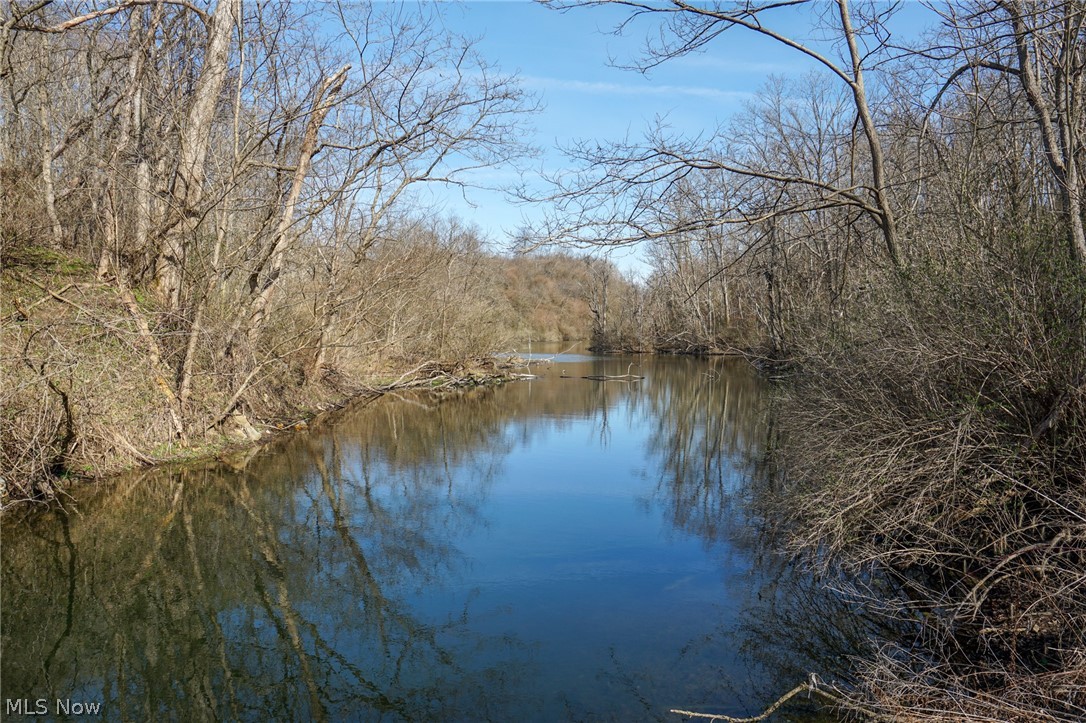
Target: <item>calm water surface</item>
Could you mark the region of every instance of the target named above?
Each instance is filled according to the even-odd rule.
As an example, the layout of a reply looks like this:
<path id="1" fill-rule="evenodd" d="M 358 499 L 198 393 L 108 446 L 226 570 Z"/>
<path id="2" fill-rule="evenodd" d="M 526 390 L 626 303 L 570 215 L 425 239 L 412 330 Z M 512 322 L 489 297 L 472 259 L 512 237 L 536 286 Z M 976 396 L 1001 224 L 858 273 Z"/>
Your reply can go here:
<path id="1" fill-rule="evenodd" d="M 857 615 L 765 549 L 752 503 L 768 490 L 758 470 L 766 434 L 764 384 L 744 362 L 724 359 L 648 358 L 640 360 L 641 382 L 601 382 L 559 377 L 625 373 L 632 358 L 595 358 L 583 352 L 558 356 L 535 380 L 464 393 L 439 403 L 428 395 L 391 396 L 358 405 L 334 421 L 226 465 L 142 473 L 79 491 L 67 510 L 4 523 L 2 552 L 2 698 L 49 701 L 47 718 L 58 718 L 55 699 L 103 703 L 103 720 L 676 720 L 672 706 L 741 716 L 755 713 L 816 670 L 827 676 L 865 633 Z M 794 707 L 786 718 L 808 719 L 818 713 Z"/>

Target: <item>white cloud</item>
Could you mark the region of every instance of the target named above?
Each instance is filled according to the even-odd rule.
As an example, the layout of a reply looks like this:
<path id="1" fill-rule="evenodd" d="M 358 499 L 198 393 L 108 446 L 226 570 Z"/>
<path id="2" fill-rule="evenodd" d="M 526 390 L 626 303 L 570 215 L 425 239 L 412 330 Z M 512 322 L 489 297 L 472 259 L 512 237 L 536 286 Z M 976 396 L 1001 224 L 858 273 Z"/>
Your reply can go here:
<path id="1" fill-rule="evenodd" d="M 675 65 L 699 69 L 710 69 L 723 72 L 760 75 L 775 74 L 787 74 L 811 65 L 806 59 L 796 56 L 791 57 L 787 56 L 781 60 L 769 61 L 747 60 L 700 54 L 692 54 L 674 60 Z"/>
<path id="2" fill-rule="evenodd" d="M 690 96 L 726 102 L 749 99 L 751 94 L 745 91 L 730 91 L 712 87 L 668 84 L 654 84 L 649 81 L 642 83 L 617 83 L 601 81 L 587 81 L 528 75 L 518 77 L 522 84 L 527 87 L 549 90 L 567 91 L 583 93 L 638 96 L 652 95 L 659 96 Z"/>

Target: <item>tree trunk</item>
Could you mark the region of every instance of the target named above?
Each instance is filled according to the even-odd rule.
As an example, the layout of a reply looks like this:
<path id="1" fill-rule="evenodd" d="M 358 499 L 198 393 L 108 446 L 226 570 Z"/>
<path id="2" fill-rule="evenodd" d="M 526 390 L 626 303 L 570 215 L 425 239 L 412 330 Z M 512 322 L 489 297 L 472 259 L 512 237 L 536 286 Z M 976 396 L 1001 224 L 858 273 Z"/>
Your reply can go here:
<path id="1" fill-rule="evenodd" d="M 888 256 L 895 267 L 900 267 L 898 232 L 896 220 L 887 191 L 888 185 L 882 146 L 867 99 L 864 76 L 862 65 L 863 58 L 858 47 L 855 30 L 852 26 L 847 0 L 838 0 L 839 12 L 852 66 L 853 81 L 849 83 L 853 94 L 855 106 L 862 125 L 869 149 L 872 167 L 873 192 L 876 206 L 879 211 L 879 224 Z"/>
<path id="2" fill-rule="evenodd" d="M 171 190 L 172 201 L 163 225 L 155 270 L 155 284 L 172 309 L 180 308 L 185 264 L 200 219 L 199 206 L 203 196 L 204 168 L 209 146 L 216 105 L 226 78 L 232 37 L 241 15 L 241 0 L 220 0 L 212 17 L 202 68 L 194 90 L 193 97 L 181 134 L 178 164 Z"/>
<path id="3" fill-rule="evenodd" d="M 117 269 L 117 284 L 120 298 L 135 322 L 140 336 L 146 345 L 148 357 L 155 380 L 155 385 L 160 391 L 165 401 L 168 413 L 176 435 L 185 445 L 188 441 L 180 414 L 178 399 L 169 382 L 169 374 L 163 360 L 160 347 L 134 297 L 123 277 L 123 272 Z"/>
<path id="4" fill-rule="evenodd" d="M 290 228 L 293 223 L 295 210 L 316 148 L 320 129 L 337 96 L 346 80 L 350 66 L 346 65 L 330 77 L 323 81 L 315 96 L 309 120 L 304 136 L 291 186 L 286 197 L 275 234 L 262 260 L 250 275 L 249 283 L 250 293 L 250 310 L 248 332 L 251 341 L 264 323 L 270 299 L 281 271 Z"/>
<path id="5" fill-rule="evenodd" d="M 1082 68 L 1076 68 L 1075 53 L 1080 53 L 1077 32 L 1064 33 L 1060 40 L 1058 57 L 1048 57 L 1048 63 L 1054 63 L 1056 102 L 1045 95 L 1035 66 L 1039 61 L 1034 28 L 1028 28 L 1025 19 L 1026 7 L 1018 0 L 1009 0 L 1001 4 L 1010 17 L 1018 61 L 1018 77 L 1037 120 L 1044 146 L 1047 161 L 1060 190 L 1060 210 L 1068 224 L 1068 239 L 1071 252 L 1080 264 L 1086 268 L 1086 231 L 1083 220 L 1084 205 L 1082 179 L 1077 163 L 1082 141 L 1078 138 L 1076 125 L 1082 112 Z M 1064 9 L 1064 23 L 1069 25 L 1076 8 L 1073 2 Z M 1083 8 L 1080 4 L 1076 12 L 1083 13 Z"/>
<path id="6" fill-rule="evenodd" d="M 56 198 L 54 182 L 53 162 L 53 151 L 51 114 L 48 109 L 48 100 L 44 87 L 39 85 L 38 89 L 39 115 L 42 136 L 41 145 L 41 166 L 43 197 L 46 213 L 49 220 L 51 233 L 51 240 L 55 247 L 61 247 L 63 240 L 63 229 L 56 208 Z"/>

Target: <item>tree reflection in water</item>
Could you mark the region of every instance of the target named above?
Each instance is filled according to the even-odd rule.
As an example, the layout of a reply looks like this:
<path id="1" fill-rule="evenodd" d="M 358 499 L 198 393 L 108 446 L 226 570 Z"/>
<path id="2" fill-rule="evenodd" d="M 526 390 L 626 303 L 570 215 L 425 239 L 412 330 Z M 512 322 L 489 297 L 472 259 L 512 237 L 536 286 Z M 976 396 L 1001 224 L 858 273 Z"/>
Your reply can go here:
<path id="1" fill-rule="evenodd" d="M 705 656 L 707 650 L 731 650 L 742 659 L 748 674 L 737 676 L 734 668 L 723 664 L 705 674 L 720 682 L 719 691 L 687 707 L 699 710 L 731 712 L 740 700 L 748 711 L 760 711 L 813 673 L 823 680 L 846 687 L 853 684 L 853 668 L 859 655 L 871 652 L 881 641 L 904 640 L 913 632 L 908 621 L 896 623 L 872 611 L 871 602 L 840 591 L 858 589 L 847 580 L 818 577 L 784 553 L 784 533 L 775 517 L 788 501 L 779 497 L 780 479 L 767 446 L 772 436 L 773 408 L 764 382 L 743 362 L 710 359 L 709 370 L 697 375 L 687 368 L 677 373 L 675 383 L 653 387 L 647 396 L 656 420 L 667 420 L 653 432 L 650 453 L 658 459 L 661 472 L 654 497 L 673 526 L 701 539 L 708 546 L 720 544 L 731 554 L 743 555 L 750 563 L 749 591 L 743 606 L 713 631 L 686 644 L 679 655 Z M 834 720 L 833 714 L 818 702 L 794 700 L 777 715 L 786 720 Z M 866 581 L 869 590 L 879 582 Z"/>
<path id="2" fill-rule="evenodd" d="M 104 702 L 110 718 L 344 720 L 365 711 L 373 719 L 486 718 L 495 705 L 505 708 L 524 666 L 510 637 L 485 638 L 470 632 L 468 600 L 460 617 L 435 621 L 416 616 L 406 600 L 417 590 L 438 584 L 459 562 L 450 540 L 459 528 L 477 524 L 478 505 L 503 453 L 500 446 L 463 443 L 480 429 L 449 418 L 441 407 L 414 421 L 407 406 L 378 415 L 364 415 L 288 443 L 276 454 L 258 456 L 245 470 L 202 469 L 132 476 L 80 502 L 75 519 L 60 509 L 26 524 L 8 524 L 3 559 L 3 675 L 7 697 L 70 698 Z M 468 462 L 478 474 L 450 482 L 447 465 Z M 409 442 L 397 433 L 405 424 L 416 430 Z M 368 446 L 342 442 L 359 438 L 377 442 Z"/>
<path id="3" fill-rule="evenodd" d="M 830 679 L 847 674 L 847 658 L 877 633 L 860 610 L 775 554 L 760 513 L 773 481 L 761 465 L 767 431 L 764 384 L 750 368 L 734 360 L 642 359 L 643 382 L 621 383 L 549 378 L 493 390 L 474 390 L 439 404 L 427 394 L 360 404 L 335 420 L 230 464 L 137 474 L 80 492 L 73 506 L 5 524 L 2 556 L 4 697 L 102 700 L 109 719 L 349 720 L 672 719 L 666 708 L 678 706 L 737 714 L 753 713 L 814 671 Z M 566 539 L 567 546 L 595 550 L 584 561 L 558 559 L 565 551 L 540 551 L 541 565 L 514 594 L 485 588 L 474 558 L 492 526 L 510 528 L 529 518 L 501 519 L 513 495 L 554 484 L 609 499 L 626 489 L 616 508 L 630 526 L 660 525 L 663 537 L 693 541 L 698 589 L 688 593 L 660 533 L 609 529 L 626 547 L 604 558 L 606 540 Z M 527 469 L 522 454 L 550 444 L 560 447 L 547 455 L 583 454 L 584 481 L 553 479 L 545 469 L 517 482 L 505 468 Z M 598 359 L 577 365 L 578 375 L 624 373 L 630 360 Z M 622 608 L 638 617 L 623 628 L 618 605 L 638 605 L 628 591 L 647 595 L 643 609 Z M 608 642 L 569 637 L 596 626 L 619 637 Z M 553 611 L 569 609 L 582 619 L 562 618 Z M 542 589 L 550 598 L 526 605 Z M 516 572 L 536 563 L 517 559 Z"/>

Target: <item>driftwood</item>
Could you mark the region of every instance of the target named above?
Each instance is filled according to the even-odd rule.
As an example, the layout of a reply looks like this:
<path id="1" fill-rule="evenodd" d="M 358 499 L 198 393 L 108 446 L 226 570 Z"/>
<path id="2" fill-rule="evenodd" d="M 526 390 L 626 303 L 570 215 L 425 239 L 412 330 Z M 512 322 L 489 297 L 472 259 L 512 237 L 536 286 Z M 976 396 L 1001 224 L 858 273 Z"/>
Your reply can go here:
<path id="1" fill-rule="evenodd" d="M 526 360 L 532 363 L 552 363 L 555 361 L 556 357 L 562 354 L 566 354 L 577 346 L 577 343 L 573 343 L 575 344 L 571 345 L 563 351 L 549 357 L 545 357 L 531 360 Z"/>
<path id="2" fill-rule="evenodd" d="M 598 381 L 636 381 L 645 378 L 639 375 L 634 375 L 630 372 L 634 364 L 632 362 L 628 367 L 628 373 L 621 375 L 588 375 L 579 377 L 579 378 Z M 575 378 L 566 375 L 564 369 L 560 378 Z"/>
<path id="3" fill-rule="evenodd" d="M 779 698 L 759 715 L 748 717 L 734 717 L 722 714 L 711 714 L 671 708 L 670 713 L 681 715 L 688 719 L 703 719 L 725 723 L 759 723 L 767 720 L 780 708 L 795 696 L 805 693 L 809 696 L 813 694 L 820 696 L 830 704 L 854 711 L 872 720 L 881 721 L 891 721 L 890 717 L 851 702 L 838 693 L 836 689 L 827 685 L 812 673 L 808 681 L 800 684 Z"/>

